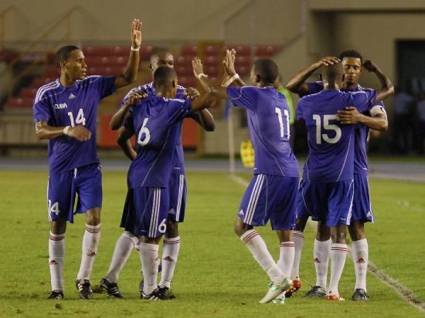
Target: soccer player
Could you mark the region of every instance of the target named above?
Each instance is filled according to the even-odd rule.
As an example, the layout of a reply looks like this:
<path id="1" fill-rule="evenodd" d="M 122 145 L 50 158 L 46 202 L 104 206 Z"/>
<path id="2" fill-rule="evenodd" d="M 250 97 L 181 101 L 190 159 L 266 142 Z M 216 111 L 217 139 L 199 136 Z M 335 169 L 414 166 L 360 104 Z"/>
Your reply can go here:
<path id="1" fill-rule="evenodd" d="M 345 264 L 346 254 L 348 250 L 345 239 L 347 226 L 350 223 L 354 192 L 354 159 L 355 125 L 344 125 L 338 122 L 337 113 L 347 107 L 354 105 L 362 112 L 367 110 L 369 97 L 365 92 L 343 92 L 339 90 L 342 86 L 343 76 L 343 68 L 341 62 L 324 68 L 322 75 L 324 79 L 324 88 L 321 92 L 303 97 L 299 102 L 297 110 L 297 118 L 304 121 L 307 129 L 308 138 L 309 156 L 304 166 L 303 181 L 300 187 L 300 193 L 305 209 L 310 212 L 313 219 L 331 229 L 332 239 L 330 255 L 331 261 L 331 278 L 327 296 L 330 300 L 342 300 L 338 288 L 339 281 Z"/>
<path id="2" fill-rule="evenodd" d="M 181 138 L 178 137 L 175 150 L 174 165 L 170 181 L 171 182 L 169 190 L 170 198 L 170 207 L 169 214 L 167 218 L 167 227 L 163 244 L 161 279 L 159 286 L 159 295 L 161 299 L 169 299 L 175 297 L 170 288 L 180 249 L 180 237 L 178 229 L 178 224 L 184 221 L 185 213 L 186 193 L 187 193 L 184 163 L 184 156 Z M 128 231 L 124 231 L 117 241 L 109 268 L 107 273 L 100 283 L 100 286 L 111 296 L 122 298 L 117 282 L 120 272 L 127 262 L 132 250 L 138 245 L 137 238 Z M 130 91 L 123 100 L 121 107 L 114 115 L 110 123 L 112 129 L 119 129 L 123 123 L 124 115 L 133 104 L 126 103 L 129 97 L 135 94 L 146 94 L 154 96 L 156 91 L 153 81 L 150 83 L 138 86 Z M 174 67 L 174 59 L 172 54 L 165 50 L 158 50 L 150 57 L 150 66 L 153 75 L 157 68 L 163 66 Z M 185 114 L 186 117 L 194 119 L 197 123 L 207 131 L 213 131 L 215 127 L 214 119 L 211 113 L 207 109 L 203 109 L 197 112 L 189 112 Z M 199 92 L 190 88 L 186 90 L 183 86 L 178 85 L 176 89 L 176 98 L 185 99 L 188 93 L 193 96 L 199 95 Z M 199 59 L 194 59 L 194 74 L 202 84 L 204 75 L 202 64 Z M 134 159 L 136 155 L 132 145 L 128 141 L 126 153 L 131 155 L 129 156 L 130 160 Z M 179 137 L 181 134 L 182 122 L 179 122 Z"/>
<path id="3" fill-rule="evenodd" d="M 271 59 L 260 59 L 256 60 L 251 70 L 250 78 L 255 86 L 245 86 L 237 74 L 234 67 L 235 53 L 227 50 L 224 62 L 227 77 L 223 82 L 228 97 L 233 105 L 245 108 L 247 112 L 249 129 L 255 153 L 255 160 L 254 175 L 242 199 L 234 227 L 235 233 L 249 250 L 256 261 L 267 274 L 271 282 L 269 289 L 259 303 L 268 303 L 291 287 L 292 283 L 289 278 L 293 261 L 294 247 L 291 238 L 291 231 L 295 221 L 295 207 L 298 184 L 298 173 L 297 162 L 290 146 L 289 111 L 285 98 L 273 87 L 279 73 L 278 66 Z M 271 220 L 272 229 L 277 232 L 280 244 L 280 257 L 277 264 L 274 260 L 261 236 L 256 232 L 255 227 L 264 225 Z"/>
<path id="4" fill-rule="evenodd" d="M 216 101 L 215 94 L 211 91 L 196 97 L 192 102 L 190 98 L 176 98 L 177 87 L 177 75 L 173 68 L 163 66 L 156 69 L 154 73 L 154 83 L 155 95 L 147 93 L 147 98 L 140 101 L 140 94 L 136 92 L 131 93 L 125 104 L 133 105 L 129 112 L 124 125 L 124 129 L 118 141 L 124 152 L 129 156 L 133 157 L 134 153 L 128 153 L 127 141 L 133 135 L 137 137 L 138 151 L 130 166 L 128 173 L 128 191 L 122 219 L 122 225 L 126 231 L 139 239 L 138 247 L 141 260 L 143 275 L 142 298 L 154 300 L 161 297 L 157 282 L 157 277 L 159 261 L 158 254 L 158 245 L 162 235 L 166 233 L 171 204 L 170 199 L 170 188 L 172 172 L 175 166 L 176 146 L 180 137 L 181 122 L 190 112 L 214 105 Z"/>
<path id="5" fill-rule="evenodd" d="M 350 91 L 365 91 L 369 96 L 368 110 L 365 114 L 359 113 L 353 106 L 341 111 L 338 115 L 342 123 L 360 123 L 356 127 L 354 179 L 355 188 L 352 217 L 349 230 L 352 241 L 352 255 L 354 263 L 356 277 L 355 290 L 352 297 L 353 300 L 367 300 L 366 287 L 366 282 L 368 246 L 363 223 L 373 221 L 373 216 L 371 208 L 367 172 L 367 143 L 369 128 L 381 131 L 388 129 L 388 122 L 385 110 L 382 103 L 375 102 L 372 97 L 375 95 L 375 90 L 361 87 L 358 82 L 362 73 L 363 67 L 376 74 L 381 84 L 381 89 L 376 94 L 379 100 L 392 94 L 394 89 L 390 80 L 373 62 L 367 61 L 363 62 L 362 54 L 354 50 L 347 50 L 340 54 L 339 59 L 334 57 L 326 57 L 306 68 L 288 82 L 287 87 L 292 91 L 302 96 L 319 92 L 324 87 L 322 82 L 305 83 L 313 72 L 323 66 L 335 64 L 341 59 L 344 69 L 344 79 L 343 90 Z M 326 286 L 327 268 L 330 246 L 330 231 L 323 225 L 318 232 L 322 234 L 317 236 L 314 243 L 314 256 L 316 272 L 316 284 L 306 295 L 315 296 L 321 297 L 326 295 Z M 304 237 L 303 233 L 308 217 L 309 212 L 302 208 L 303 213 L 298 217 L 296 228 L 293 234 L 295 245 L 295 259 L 292 276 L 296 284 L 302 287 L 299 278 L 299 267 Z"/>
<path id="6" fill-rule="evenodd" d="M 82 50 L 76 46 L 65 46 L 58 50 L 57 59 L 60 66 L 60 78 L 39 88 L 34 101 L 33 112 L 36 136 L 40 139 L 48 139 L 49 169 L 48 192 L 48 214 L 50 223 L 49 250 L 49 262 L 52 292 L 48 298 L 61 300 L 64 296 L 63 287 L 64 240 L 67 220 L 72 223 L 75 213 L 86 213 L 86 228 L 83 239 L 80 269 L 77 275 L 76 286 L 82 299 L 92 298 L 90 277 L 100 237 L 100 219 L 102 200 L 101 169 L 96 152 L 96 129 L 97 107 L 101 99 L 113 93 L 116 88 L 122 87 L 136 80 L 139 61 L 139 52 L 142 40 L 141 23 L 137 18 L 132 23 L 131 32 L 131 49 L 128 64 L 124 73 L 115 77 L 87 76 L 87 67 Z M 77 204 L 74 212 L 74 207 L 77 196 Z"/>

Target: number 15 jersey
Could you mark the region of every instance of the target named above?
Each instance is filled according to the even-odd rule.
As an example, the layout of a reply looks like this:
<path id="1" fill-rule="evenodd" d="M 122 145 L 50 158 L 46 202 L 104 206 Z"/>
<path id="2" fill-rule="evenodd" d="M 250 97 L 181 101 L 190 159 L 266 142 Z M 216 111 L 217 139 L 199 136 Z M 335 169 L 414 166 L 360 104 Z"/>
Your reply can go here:
<path id="1" fill-rule="evenodd" d="M 90 140 L 82 142 L 67 136 L 61 136 L 49 140 L 48 145 L 48 150 L 49 170 L 52 172 L 62 172 L 72 170 L 76 168 L 99 162 L 96 151 L 96 131 L 97 107 L 101 99 L 112 94 L 115 90 L 115 77 L 89 76 L 86 78 L 75 82 L 72 86 L 66 87 L 62 86 L 58 80 L 45 85 L 39 88 L 34 101 L 33 110 L 33 118 L 34 122 L 40 122 L 45 121 L 50 126 L 58 127 L 65 126 L 77 126 L 82 125 L 91 131 L 92 135 Z"/>
<path id="2" fill-rule="evenodd" d="M 285 97 L 272 87 L 262 87 L 247 86 L 245 87 L 227 87 L 227 94 L 233 105 L 242 107 L 247 110 L 248 123 L 251 139 L 255 153 L 255 158 L 254 175 L 262 174 L 292 177 L 298 177 L 298 167 L 296 159 L 292 151 L 289 141 L 290 136 L 289 111 Z"/>
<path id="3" fill-rule="evenodd" d="M 369 97 L 364 91 L 352 92 L 344 92 L 337 90 L 323 90 L 321 92 L 303 97 L 299 102 L 296 113 L 296 118 L 304 120 L 307 130 L 309 155 L 304 166 L 304 179 L 319 182 L 335 182 L 353 179 L 354 167 L 354 161 L 355 125 L 341 125 L 337 119 L 337 112 L 349 106 L 353 106 L 357 107 L 358 111 L 362 112 L 368 109 Z"/>

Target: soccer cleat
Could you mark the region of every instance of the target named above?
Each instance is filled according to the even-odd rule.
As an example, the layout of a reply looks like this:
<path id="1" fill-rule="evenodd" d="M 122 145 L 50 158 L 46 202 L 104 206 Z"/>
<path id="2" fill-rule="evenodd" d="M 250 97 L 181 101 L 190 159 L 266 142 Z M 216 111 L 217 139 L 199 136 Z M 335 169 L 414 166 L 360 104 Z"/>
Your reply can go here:
<path id="1" fill-rule="evenodd" d="M 289 298 L 293 296 L 294 293 L 298 291 L 301 287 L 301 280 L 297 279 L 293 280 L 292 279 L 293 285 L 293 287 L 285 292 L 285 298 Z"/>
<path id="2" fill-rule="evenodd" d="M 337 294 L 327 294 L 326 297 L 327 300 L 334 301 L 345 301 L 345 299 L 341 297 Z"/>
<path id="3" fill-rule="evenodd" d="M 367 301 L 369 297 L 368 296 L 365 290 L 363 289 L 358 288 L 357 290 L 356 288 L 352 296 L 352 300 L 355 301 Z"/>
<path id="4" fill-rule="evenodd" d="M 316 298 L 321 298 L 326 297 L 327 294 L 325 289 L 323 287 L 319 286 L 314 286 L 303 296 L 305 297 Z"/>
<path id="5" fill-rule="evenodd" d="M 283 292 L 274 299 L 273 299 L 272 303 L 277 304 L 284 304 L 286 299 L 286 293 L 288 292 L 283 291 L 285 292 Z"/>
<path id="6" fill-rule="evenodd" d="M 154 291 L 149 294 L 145 294 L 142 290 L 141 293 L 141 299 L 145 300 L 156 301 L 160 298 L 158 297 L 157 293 L 158 291 L 156 288 Z"/>
<path id="7" fill-rule="evenodd" d="M 89 280 L 81 279 L 83 280 L 76 280 L 76 287 L 79 292 L 80 299 L 91 299 L 93 296 L 93 292 L 91 288 L 91 285 Z"/>
<path id="8" fill-rule="evenodd" d="M 157 291 L 157 295 L 160 300 L 170 300 L 175 298 L 175 296 L 173 292 L 172 292 L 170 288 L 163 286 L 165 287 L 159 287 Z"/>
<path id="9" fill-rule="evenodd" d="M 266 294 L 260 301 L 261 304 L 265 304 L 271 301 L 278 296 L 283 292 L 291 288 L 292 288 L 292 281 L 287 278 L 285 278 L 279 283 L 271 283 L 268 290 Z"/>
<path id="10" fill-rule="evenodd" d="M 61 300 L 64 299 L 64 295 L 62 291 L 52 291 L 48 298 L 49 299 Z"/>
<path id="11" fill-rule="evenodd" d="M 102 278 L 100 282 L 100 287 L 104 290 L 105 290 L 108 295 L 116 298 L 123 298 L 123 297 L 119 290 L 117 283 L 108 281 L 106 278 Z"/>

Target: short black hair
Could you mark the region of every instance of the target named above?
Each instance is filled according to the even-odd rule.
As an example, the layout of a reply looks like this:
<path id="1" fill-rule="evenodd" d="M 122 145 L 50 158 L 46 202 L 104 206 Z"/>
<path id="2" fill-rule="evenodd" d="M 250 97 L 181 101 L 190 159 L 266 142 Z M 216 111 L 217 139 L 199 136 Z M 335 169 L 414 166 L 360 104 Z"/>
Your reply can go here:
<path id="1" fill-rule="evenodd" d="M 167 49 L 162 47 L 158 47 L 153 49 L 150 58 L 150 60 L 151 62 L 154 57 L 159 57 L 160 55 L 167 54 L 174 55 Z"/>
<path id="2" fill-rule="evenodd" d="M 165 66 L 161 66 L 156 69 L 154 73 L 154 85 L 156 88 L 161 87 L 167 87 L 171 86 L 173 81 L 177 79 L 177 75 L 175 70 L 173 68 Z"/>
<path id="3" fill-rule="evenodd" d="M 363 63 L 363 57 L 359 51 L 352 49 L 348 49 L 350 50 L 346 50 L 340 53 L 339 58 L 341 60 L 347 57 L 348 58 L 358 58 L 362 61 L 360 62 Z"/>
<path id="4" fill-rule="evenodd" d="M 334 82 L 337 80 L 342 80 L 343 78 L 343 74 L 344 74 L 342 65 L 341 63 L 337 63 L 335 64 L 329 65 L 324 67 L 322 73 L 322 77 L 326 80 L 330 82 Z"/>
<path id="5" fill-rule="evenodd" d="M 60 64 L 68 59 L 72 51 L 73 52 L 75 50 L 81 50 L 80 47 L 73 45 L 68 45 L 60 48 L 56 53 L 56 61 L 59 66 Z"/>
<path id="6" fill-rule="evenodd" d="M 262 82 L 266 84 L 274 84 L 279 75 L 279 70 L 277 65 L 273 60 L 269 59 L 257 59 L 254 63 L 254 67 L 255 73 L 259 75 Z"/>

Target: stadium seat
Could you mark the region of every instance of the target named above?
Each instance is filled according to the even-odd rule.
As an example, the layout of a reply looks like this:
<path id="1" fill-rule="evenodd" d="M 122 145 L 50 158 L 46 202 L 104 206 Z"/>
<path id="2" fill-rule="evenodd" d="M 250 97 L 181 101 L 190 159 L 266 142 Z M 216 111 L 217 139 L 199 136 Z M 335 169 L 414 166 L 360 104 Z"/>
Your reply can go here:
<path id="1" fill-rule="evenodd" d="M 235 49 L 237 53 L 237 56 L 251 56 L 252 52 L 252 50 L 250 46 L 246 45 L 229 45 L 225 48 L 230 49 Z"/>
<path id="2" fill-rule="evenodd" d="M 24 98 L 34 98 L 36 93 L 37 89 L 33 88 L 29 87 L 31 88 L 26 88 L 22 89 L 19 95 Z"/>
<path id="3" fill-rule="evenodd" d="M 260 57 L 264 57 L 264 58 L 273 56 L 281 50 L 281 47 L 277 45 L 257 45 L 255 49 L 255 56 Z"/>
<path id="4" fill-rule="evenodd" d="M 181 50 L 181 54 L 185 56 L 191 56 L 193 57 L 198 55 L 198 49 L 196 45 L 184 45 Z"/>
<path id="5" fill-rule="evenodd" d="M 31 108 L 33 104 L 33 98 L 27 97 L 11 97 L 13 98 L 9 98 L 9 99 L 7 102 L 8 107 L 15 108 Z"/>

